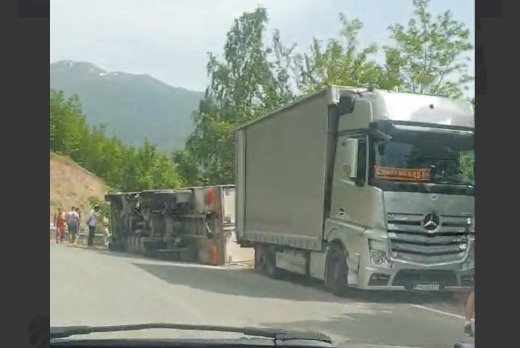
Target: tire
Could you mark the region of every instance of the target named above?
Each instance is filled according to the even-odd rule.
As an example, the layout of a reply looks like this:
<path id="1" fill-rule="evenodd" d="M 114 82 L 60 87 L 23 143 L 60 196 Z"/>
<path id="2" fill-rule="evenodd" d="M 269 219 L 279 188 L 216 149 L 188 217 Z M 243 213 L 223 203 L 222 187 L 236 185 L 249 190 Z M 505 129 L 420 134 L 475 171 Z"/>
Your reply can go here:
<path id="1" fill-rule="evenodd" d="M 325 284 L 328 290 L 336 296 L 341 297 L 347 296 L 349 291 L 348 278 L 348 269 L 345 252 L 339 245 L 333 244 L 330 248 L 327 255 Z"/>
<path id="2" fill-rule="evenodd" d="M 274 279 L 278 279 L 279 275 L 279 271 L 276 265 L 276 253 L 275 249 L 267 246 L 261 245 L 255 246 L 255 262 L 254 267 L 256 271 L 270 278 Z"/>
<path id="3" fill-rule="evenodd" d="M 266 249 L 265 256 L 265 266 L 264 271 L 266 276 L 273 279 L 280 279 L 280 271 L 276 266 L 276 249 L 271 247 Z"/>
<path id="4" fill-rule="evenodd" d="M 264 272 L 265 261 L 264 258 L 264 249 L 261 245 L 257 245 L 255 246 L 254 259 L 254 267 L 255 271 L 256 271 L 263 274 Z"/>

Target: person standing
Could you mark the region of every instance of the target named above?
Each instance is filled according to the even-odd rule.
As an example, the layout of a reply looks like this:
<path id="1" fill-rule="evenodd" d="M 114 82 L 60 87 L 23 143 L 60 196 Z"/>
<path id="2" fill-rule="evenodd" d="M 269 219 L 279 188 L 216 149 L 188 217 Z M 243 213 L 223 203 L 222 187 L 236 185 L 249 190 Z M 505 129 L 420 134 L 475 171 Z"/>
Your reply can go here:
<path id="1" fill-rule="evenodd" d="M 54 224 L 56 231 L 56 243 L 59 244 L 63 243 L 65 228 L 65 214 L 62 209 L 61 207 L 60 207 L 54 217 Z"/>
<path id="2" fill-rule="evenodd" d="M 67 226 L 69 234 L 69 245 L 74 246 L 76 246 L 77 237 L 79 233 L 79 227 L 80 223 L 79 219 L 79 215 L 76 211 L 75 207 L 72 207 L 71 209 L 66 215 Z"/>
<path id="3" fill-rule="evenodd" d="M 97 220 L 99 216 L 99 212 L 100 208 L 99 205 L 95 205 L 91 211 L 88 218 L 87 223 L 89 232 L 88 237 L 88 247 L 94 247 L 94 240 L 96 229 L 97 224 Z"/>
<path id="4" fill-rule="evenodd" d="M 75 207 L 75 211 L 77 214 L 78 223 L 78 227 L 77 232 L 75 238 L 74 246 L 76 246 L 79 240 L 80 240 L 81 228 L 82 228 L 81 223 L 82 222 L 81 217 L 81 212 L 79 207 Z"/>
<path id="5" fill-rule="evenodd" d="M 75 210 L 78 215 L 78 219 L 79 223 L 78 226 L 78 230 L 77 235 L 75 239 L 75 244 L 77 244 L 77 243 L 80 238 L 80 236 L 82 228 L 82 218 L 81 211 L 79 207 L 75 207 Z"/>

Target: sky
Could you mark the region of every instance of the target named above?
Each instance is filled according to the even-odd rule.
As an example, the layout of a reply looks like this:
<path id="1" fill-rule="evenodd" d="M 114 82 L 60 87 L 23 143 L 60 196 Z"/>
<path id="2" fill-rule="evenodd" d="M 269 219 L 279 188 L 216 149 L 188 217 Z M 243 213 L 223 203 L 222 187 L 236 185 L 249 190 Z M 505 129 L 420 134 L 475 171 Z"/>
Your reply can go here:
<path id="1" fill-rule="evenodd" d="M 365 24 L 359 40 L 362 46 L 373 42 L 383 46 L 388 36 L 387 26 L 394 23 L 406 23 L 412 15 L 412 0 L 87 0 L 52 0 L 50 4 L 50 63 L 62 60 L 84 61 L 93 63 L 108 71 L 119 71 L 140 74 L 148 74 L 173 86 L 194 90 L 204 90 L 208 81 L 206 73 L 207 52 L 221 53 L 226 38 L 226 34 L 234 19 L 244 12 L 253 10 L 259 5 L 266 7 L 270 18 L 268 33 L 278 28 L 285 43 L 297 43 L 300 50 L 306 50 L 313 37 L 325 40 L 337 36 L 340 29 L 338 14 L 342 12 L 350 19 L 358 18 Z M 474 0 L 432 0 L 430 4 L 431 13 L 438 14 L 450 9 L 456 19 L 466 24 L 474 32 Z"/>

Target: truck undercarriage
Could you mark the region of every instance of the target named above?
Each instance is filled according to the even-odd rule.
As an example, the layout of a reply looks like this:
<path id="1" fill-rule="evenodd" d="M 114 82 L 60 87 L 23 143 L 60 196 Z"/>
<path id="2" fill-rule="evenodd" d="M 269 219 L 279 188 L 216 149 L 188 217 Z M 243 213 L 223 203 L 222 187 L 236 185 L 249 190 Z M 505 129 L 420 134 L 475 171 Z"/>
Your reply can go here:
<path id="1" fill-rule="evenodd" d="M 137 192 L 127 192 L 109 193 L 105 196 L 105 200 L 110 203 L 111 226 L 113 231 L 109 245 L 109 249 L 115 251 L 128 252 L 156 258 L 205 264 L 223 265 L 233 257 L 229 254 L 228 245 L 234 242 L 234 186 L 225 186 L 198 187 L 173 190 L 153 190 Z"/>

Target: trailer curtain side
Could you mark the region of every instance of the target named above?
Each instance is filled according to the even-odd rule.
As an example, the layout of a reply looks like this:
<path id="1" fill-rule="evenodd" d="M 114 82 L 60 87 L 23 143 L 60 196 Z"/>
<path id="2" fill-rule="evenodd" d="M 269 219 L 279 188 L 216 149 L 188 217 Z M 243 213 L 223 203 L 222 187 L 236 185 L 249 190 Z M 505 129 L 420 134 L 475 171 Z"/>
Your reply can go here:
<path id="1" fill-rule="evenodd" d="M 321 250 L 324 211 L 327 153 L 329 129 L 328 105 L 330 101 L 326 93 L 320 93 L 292 105 L 251 124 L 242 127 L 237 133 L 237 213 L 239 236 L 243 241 L 260 242 L 292 246 L 312 250 Z"/>

